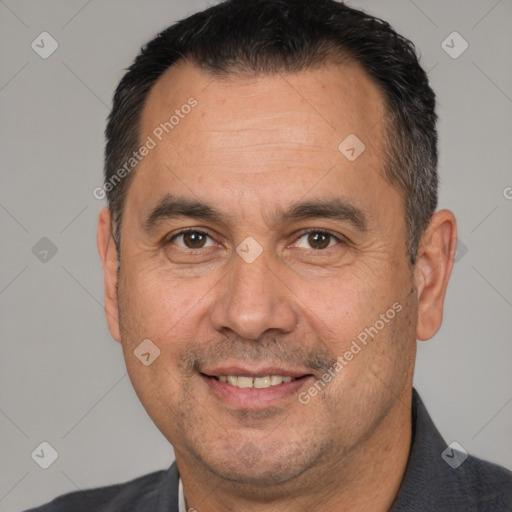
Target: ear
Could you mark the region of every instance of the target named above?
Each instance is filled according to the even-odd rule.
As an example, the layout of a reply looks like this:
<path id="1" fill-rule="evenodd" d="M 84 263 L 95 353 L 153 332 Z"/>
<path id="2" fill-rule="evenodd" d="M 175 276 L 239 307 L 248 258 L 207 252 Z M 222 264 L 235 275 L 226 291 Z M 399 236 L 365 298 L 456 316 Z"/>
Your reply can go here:
<path id="1" fill-rule="evenodd" d="M 112 336 L 116 341 L 120 342 L 119 318 L 117 292 L 117 253 L 112 232 L 110 210 L 106 207 L 100 211 L 98 222 L 97 243 L 99 255 L 102 261 L 104 281 L 104 297 L 106 318 L 109 330 Z"/>
<path id="2" fill-rule="evenodd" d="M 417 339 L 424 340 L 432 338 L 440 328 L 443 317 L 443 306 L 448 283 L 454 263 L 457 243 L 457 230 L 455 217 L 450 210 L 440 210 L 434 214 L 421 240 L 418 251 L 415 275 L 418 297 L 418 312 Z"/>

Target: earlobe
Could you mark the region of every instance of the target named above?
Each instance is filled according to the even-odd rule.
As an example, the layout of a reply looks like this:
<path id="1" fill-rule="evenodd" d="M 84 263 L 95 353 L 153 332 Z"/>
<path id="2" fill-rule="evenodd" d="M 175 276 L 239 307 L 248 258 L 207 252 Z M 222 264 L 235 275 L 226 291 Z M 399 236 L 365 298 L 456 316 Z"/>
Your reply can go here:
<path id="1" fill-rule="evenodd" d="M 117 292 L 117 252 L 113 237 L 111 226 L 111 218 L 109 208 L 105 207 L 100 212 L 98 220 L 97 245 L 100 258 L 102 262 L 104 282 L 104 298 L 106 318 L 109 330 L 112 336 L 116 341 L 120 342 L 119 318 Z"/>
<path id="2" fill-rule="evenodd" d="M 457 234 L 456 221 L 452 212 L 448 210 L 441 210 L 434 213 L 427 229 L 423 236 L 419 248 L 415 276 L 418 295 L 418 314 L 417 339 L 425 340 L 432 338 L 438 331 L 442 322 L 444 301 L 449 280 L 453 267 L 457 242 Z"/>

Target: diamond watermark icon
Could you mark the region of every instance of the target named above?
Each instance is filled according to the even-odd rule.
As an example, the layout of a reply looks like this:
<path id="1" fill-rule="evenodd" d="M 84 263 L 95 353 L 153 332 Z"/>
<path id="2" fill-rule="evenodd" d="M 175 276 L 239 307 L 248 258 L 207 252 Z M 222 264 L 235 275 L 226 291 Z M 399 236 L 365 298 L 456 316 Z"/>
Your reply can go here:
<path id="1" fill-rule="evenodd" d="M 134 351 L 135 356 L 146 366 L 151 365 L 160 355 L 160 350 L 150 339 L 146 339 L 136 347 Z"/>
<path id="2" fill-rule="evenodd" d="M 263 251 L 262 247 L 255 239 L 251 237 L 247 237 L 237 246 L 236 251 L 242 259 L 248 263 L 251 263 L 255 261 Z"/>
<path id="3" fill-rule="evenodd" d="M 245 465 L 251 466 L 255 464 L 261 457 L 261 451 L 255 444 L 251 443 L 246 443 L 237 453 L 237 459 L 241 460 Z"/>
<path id="4" fill-rule="evenodd" d="M 35 448 L 31 454 L 32 459 L 43 469 L 46 469 L 52 465 L 58 457 L 58 453 L 47 441 L 43 441 Z"/>
<path id="5" fill-rule="evenodd" d="M 467 253 L 468 252 L 468 248 L 461 240 L 457 238 L 456 251 L 454 261 L 454 263 L 456 263 L 462 259 Z"/>
<path id="6" fill-rule="evenodd" d="M 442 49 L 453 59 L 457 59 L 466 51 L 469 46 L 468 42 L 464 39 L 460 33 L 455 31 L 448 35 L 448 36 L 441 44 Z"/>
<path id="7" fill-rule="evenodd" d="M 31 46 L 34 51 L 43 59 L 47 59 L 56 51 L 58 47 L 58 42 L 47 32 L 45 31 L 40 34 L 32 41 Z"/>
<path id="8" fill-rule="evenodd" d="M 449 465 L 454 469 L 456 469 L 466 460 L 468 456 L 468 452 L 458 443 L 454 441 L 448 445 L 446 449 L 442 452 L 441 456 L 445 462 Z"/>
<path id="9" fill-rule="evenodd" d="M 42 263 L 46 263 L 55 256 L 58 250 L 57 246 L 47 237 L 42 237 L 32 248 L 32 252 Z"/>
<path id="10" fill-rule="evenodd" d="M 338 148 L 341 153 L 350 161 L 354 161 L 364 152 L 366 147 L 364 143 L 354 134 L 350 134 L 339 144 Z"/>

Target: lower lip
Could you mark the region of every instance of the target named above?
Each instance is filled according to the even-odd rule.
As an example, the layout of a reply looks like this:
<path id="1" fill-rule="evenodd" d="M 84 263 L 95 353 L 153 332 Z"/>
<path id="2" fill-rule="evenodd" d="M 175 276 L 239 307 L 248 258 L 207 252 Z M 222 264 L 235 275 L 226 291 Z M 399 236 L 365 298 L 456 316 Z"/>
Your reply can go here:
<path id="1" fill-rule="evenodd" d="M 306 376 L 263 389 L 253 388 L 240 388 L 220 381 L 212 377 L 201 375 L 202 379 L 211 390 L 219 397 L 229 404 L 237 408 L 248 409 L 259 409 L 274 405 L 279 405 L 279 402 L 296 394 L 302 386 L 306 385 L 312 378 L 312 376 Z"/>

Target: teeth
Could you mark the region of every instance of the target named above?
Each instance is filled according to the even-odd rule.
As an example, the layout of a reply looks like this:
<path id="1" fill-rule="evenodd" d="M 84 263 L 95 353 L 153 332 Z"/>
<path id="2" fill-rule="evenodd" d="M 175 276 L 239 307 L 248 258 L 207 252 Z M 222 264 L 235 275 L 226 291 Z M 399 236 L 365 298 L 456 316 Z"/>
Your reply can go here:
<path id="1" fill-rule="evenodd" d="M 239 376 L 238 379 L 238 387 L 243 388 L 249 388 L 253 387 L 253 379 L 250 377 Z"/>
<path id="2" fill-rule="evenodd" d="M 252 388 L 263 389 L 278 385 L 284 382 L 285 383 L 290 382 L 295 379 L 289 376 L 272 375 L 254 378 L 245 376 L 222 375 L 217 377 L 219 381 L 230 384 L 230 385 L 241 388 Z"/>
<path id="3" fill-rule="evenodd" d="M 256 388 L 260 389 L 267 388 L 271 386 L 271 377 L 269 376 L 264 376 L 266 377 L 262 377 L 254 378 L 254 382 L 253 386 Z"/>
<path id="4" fill-rule="evenodd" d="M 280 384 L 283 382 L 283 377 L 279 376 L 272 375 L 270 378 L 270 383 L 272 386 Z"/>

